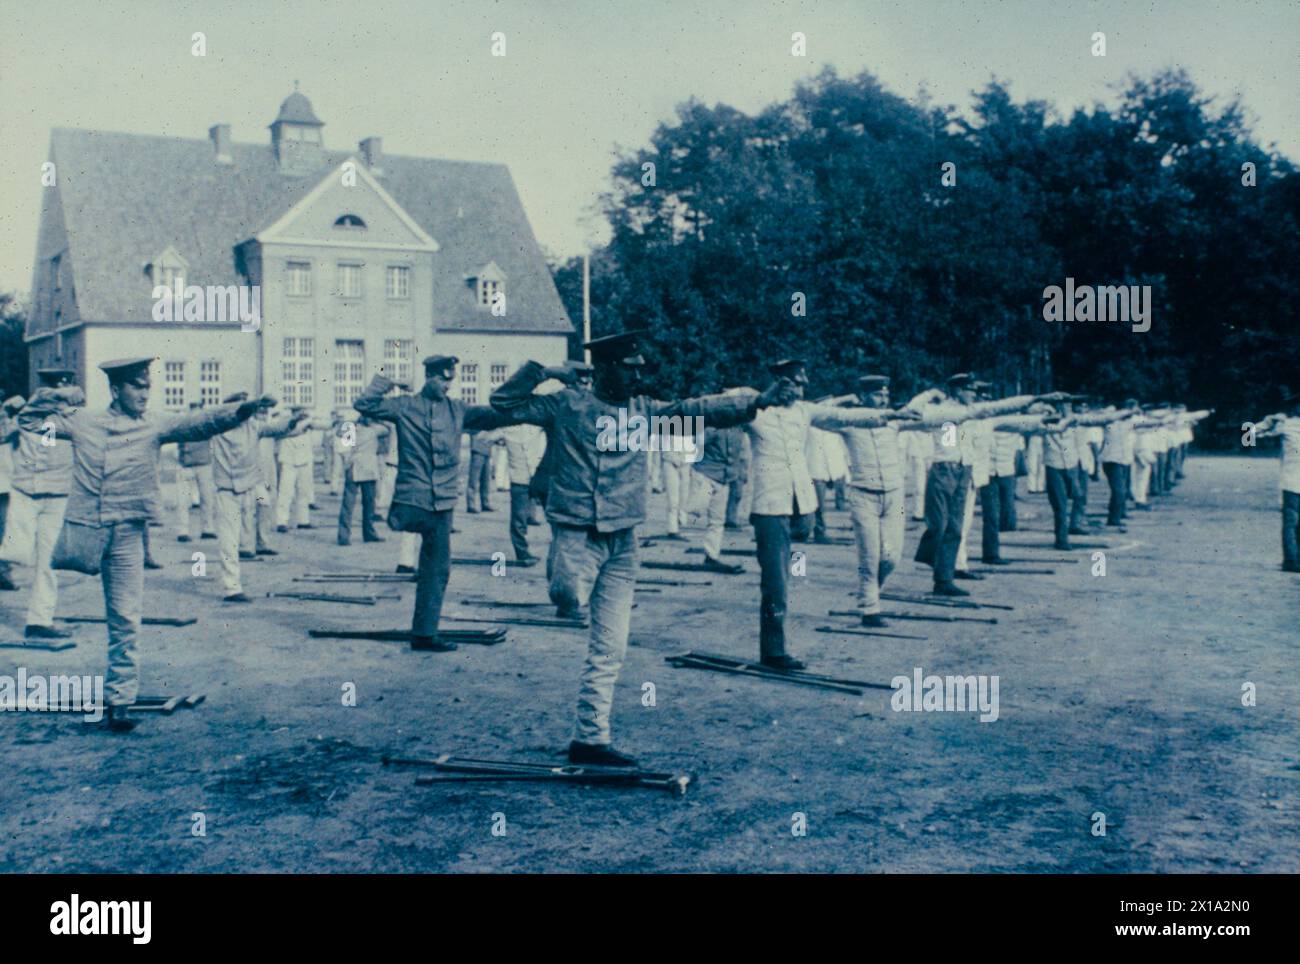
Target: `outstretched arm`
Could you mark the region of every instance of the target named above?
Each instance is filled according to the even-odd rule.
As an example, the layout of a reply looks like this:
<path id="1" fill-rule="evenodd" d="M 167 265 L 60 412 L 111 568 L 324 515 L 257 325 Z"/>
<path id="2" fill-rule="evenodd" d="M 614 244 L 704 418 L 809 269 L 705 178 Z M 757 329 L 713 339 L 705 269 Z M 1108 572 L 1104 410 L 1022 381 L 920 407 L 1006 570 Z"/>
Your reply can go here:
<path id="1" fill-rule="evenodd" d="M 201 441 L 230 430 L 250 418 L 262 404 L 261 400 L 252 400 L 237 404 L 223 405 L 190 413 L 173 415 L 166 418 L 159 436 L 160 442 L 164 444 L 175 442 L 194 442 Z"/>

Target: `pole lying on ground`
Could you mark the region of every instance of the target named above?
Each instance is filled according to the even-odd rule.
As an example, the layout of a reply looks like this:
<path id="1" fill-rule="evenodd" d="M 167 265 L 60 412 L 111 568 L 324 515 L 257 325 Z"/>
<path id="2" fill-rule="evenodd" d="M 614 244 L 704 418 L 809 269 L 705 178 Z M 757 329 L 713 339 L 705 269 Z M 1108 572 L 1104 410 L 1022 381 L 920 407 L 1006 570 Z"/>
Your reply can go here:
<path id="1" fill-rule="evenodd" d="M 957 608 L 980 609 L 995 609 L 1007 611 L 1014 611 L 1014 606 L 984 602 L 978 603 L 960 599 L 954 599 L 910 594 L 881 592 L 880 597 L 884 600 Z"/>
<path id="2" fill-rule="evenodd" d="M 849 627 L 844 628 L 829 626 L 816 627 L 815 632 L 828 633 L 841 633 L 854 635 L 924 641 L 929 637 L 913 635 L 874 631 Z"/>
<path id="3" fill-rule="evenodd" d="M 649 771 L 640 769 L 566 764 L 562 765 L 514 761 L 497 761 L 458 757 L 445 753 L 433 760 L 384 756 L 381 763 L 386 766 L 408 766 L 438 770 L 440 775 L 417 777 L 416 784 L 424 786 L 456 782 L 517 781 L 567 782 L 583 784 L 644 787 L 664 790 L 681 797 L 694 779 L 694 774 Z"/>
<path id="4" fill-rule="evenodd" d="M 677 587 L 686 586 L 702 586 L 706 587 L 714 585 L 711 580 L 673 580 L 654 578 L 640 578 L 635 580 L 636 585 L 651 585 Z"/>
<path id="5" fill-rule="evenodd" d="M 313 629 L 307 631 L 310 638 L 330 638 L 404 642 L 409 642 L 411 637 L 409 630 L 374 630 Z M 450 642 L 487 645 L 495 645 L 503 642 L 506 637 L 506 630 L 501 628 L 490 630 L 461 630 L 440 628 L 437 634 L 438 638 Z"/>
<path id="6" fill-rule="evenodd" d="M 370 606 L 374 606 L 378 597 L 368 596 L 345 596 L 321 593 L 301 593 L 291 592 L 285 593 L 269 592 L 265 595 L 269 598 L 286 598 L 304 601 L 317 601 Z M 396 596 L 383 598 L 401 598 Z"/>
<path id="7" fill-rule="evenodd" d="M 987 624 L 997 624 L 997 618 L 987 618 L 968 616 L 956 616 L 885 612 L 881 612 L 881 616 L 886 619 L 893 619 L 946 622 L 969 622 Z M 844 610 L 830 610 L 827 615 L 853 617 L 861 615 L 858 611 Z"/>
<path id="8" fill-rule="evenodd" d="M 163 617 L 143 617 L 141 623 L 145 625 L 158 625 L 176 627 L 182 627 L 192 625 L 197 622 L 197 618 Z M 106 617 L 74 616 L 59 616 L 58 619 L 65 622 L 98 623 L 106 623 Z"/>

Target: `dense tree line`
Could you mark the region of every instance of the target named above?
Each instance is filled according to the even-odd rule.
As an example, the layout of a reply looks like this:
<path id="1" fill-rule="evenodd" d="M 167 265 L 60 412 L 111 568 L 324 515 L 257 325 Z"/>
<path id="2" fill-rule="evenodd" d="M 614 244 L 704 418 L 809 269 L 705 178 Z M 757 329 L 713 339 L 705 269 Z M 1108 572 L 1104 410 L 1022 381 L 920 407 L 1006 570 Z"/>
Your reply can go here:
<path id="1" fill-rule="evenodd" d="M 970 113 L 890 94 L 869 73 L 845 79 L 829 69 L 757 115 L 691 101 L 679 106 L 675 121 L 655 129 L 647 148 L 620 153 L 601 204 L 612 239 L 591 254 L 593 330 L 597 334 L 632 326 L 652 330 L 653 380 L 664 393 L 695 392 L 761 380 L 764 361 L 789 355 L 809 360 L 816 394 L 844 391 L 864 369 L 890 372 L 903 391 L 918 390 L 956 369 L 974 369 L 1009 391 L 1053 388 L 1217 408 L 1213 434 L 1227 443 L 1230 427 L 1269 408 L 1283 384 L 1299 385 L 1300 181 L 1290 160 L 1256 142 L 1241 104 L 1215 105 L 1180 71 L 1130 81 L 1113 104 L 1059 118 L 1044 101 L 1015 102 L 999 81 L 976 93 Z M 1128 324 L 1044 321 L 1044 289 L 1071 277 L 1080 285 L 1150 285 L 1153 305 L 1150 331 L 1134 332 Z M 571 318 L 581 318 L 581 260 L 575 257 L 553 269 Z"/>

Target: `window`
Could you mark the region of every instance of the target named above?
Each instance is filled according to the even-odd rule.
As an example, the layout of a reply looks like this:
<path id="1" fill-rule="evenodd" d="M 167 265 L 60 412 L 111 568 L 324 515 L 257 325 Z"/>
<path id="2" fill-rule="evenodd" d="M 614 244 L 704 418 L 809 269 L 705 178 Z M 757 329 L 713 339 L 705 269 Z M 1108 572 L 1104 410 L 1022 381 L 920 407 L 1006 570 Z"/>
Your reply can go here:
<path id="1" fill-rule="evenodd" d="M 412 382 L 413 340 L 395 340 L 389 339 L 384 342 L 384 373 L 393 380 L 410 386 Z"/>
<path id="2" fill-rule="evenodd" d="M 365 359 L 364 342 L 357 340 L 335 341 L 334 382 L 334 406 L 339 407 L 350 407 L 364 389 Z"/>
<path id="3" fill-rule="evenodd" d="M 388 266 L 386 273 L 386 297 L 390 299 L 409 299 L 409 284 L 410 268 L 406 266 Z"/>
<path id="4" fill-rule="evenodd" d="M 221 389 L 221 373 L 220 362 L 216 360 L 209 360 L 200 362 L 200 376 L 199 380 L 200 394 L 199 402 L 206 407 L 220 404 L 222 396 Z"/>
<path id="5" fill-rule="evenodd" d="M 289 405 L 313 405 L 314 339 L 285 337 L 282 346 L 282 400 Z"/>
<path id="6" fill-rule="evenodd" d="M 50 260 L 51 287 L 56 292 L 61 290 L 61 273 L 62 260 L 61 255 L 55 255 Z"/>
<path id="7" fill-rule="evenodd" d="M 474 363 L 466 363 L 459 366 L 460 386 L 460 399 L 467 405 L 473 405 L 478 404 L 478 365 Z"/>
<path id="8" fill-rule="evenodd" d="M 163 371 L 163 406 L 169 410 L 181 410 L 185 408 L 185 361 L 165 361 Z"/>
<path id="9" fill-rule="evenodd" d="M 503 291 L 503 283 L 499 280 L 484 278 L 479 279 L 479 304 L 481 307 L 490 308 L 497 293 Z"/>
<path id="10" fill-rule="evenodd" d="M 354 214 L 344 214 L 334 221 L 334 227 L 339 228 L 365 229 L 367 224 L 358 216 Z"/>
<path id="11" fill-rule="evenodd" d="M 362 293 L 362 265 L 354 263 L 338 263 L 338 293 L 341 298 L 359 298 Z"/>
<path id="12" fill-rule="evenodd" d="M 301 262 L 291 261 L 286 263 L 287 281 L 287 294 L 293 296 L 306 296 L 311 294 L 311 262 Z"/>
<path id="13" fill-rule="evenodd" d="M 502 385 L 506 381 L 507 375 L 507 365 L 503 363 L 495 363 L 490 366 L 490 388 L 494 390 Z"/>

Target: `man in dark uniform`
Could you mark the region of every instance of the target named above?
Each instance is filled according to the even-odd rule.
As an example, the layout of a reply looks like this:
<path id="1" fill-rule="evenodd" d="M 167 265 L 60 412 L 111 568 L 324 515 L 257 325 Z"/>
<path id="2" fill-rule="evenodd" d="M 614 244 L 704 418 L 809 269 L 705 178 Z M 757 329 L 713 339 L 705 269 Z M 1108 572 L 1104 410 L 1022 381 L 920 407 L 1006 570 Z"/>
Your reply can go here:
<path id="1" fill-rule="evenodd" d="M 574 735 L 568 757 L 575 764 L 634 766 L 635 760 L 612 749 L 610 723 L 614 689 L 626 651 L 635 579 L 638 566 L 636 526 L 644 521 L 648 489 L 647 462 L 648 436 L 613 437 L 615 425 L 631 429 L 641 418 L 651 435 L 663 419 L 704 419 L 705 426 L 724 427 L 750 421 L 759 410 L 784 398 L 786 382 L 779 380 L 760 396 L 708 397 L 672 402 L 659 401 L 638 393 L 644 360 L 639 350 L 636 331 L 600 338 L 588 343 L 595 369 L 593 392 L 570 389 L 547 395 L 534 395 L 534 389 L 550 377 L 572 382 L 572 372 L 528 362 L 490 397 L 493 407 L 504 414 L 544 428 L 554 451 L 546 510 L 557 540 L 552 595 L 575 609 L 590 598 L 591 626 L 587 657 L 580 682 Z"/>
<path id="2" fill-rule="evenodd" d="M 396 383 L 379 373 L 353 405 L 362 416 L 395 424 L 398 448 L 398 474 L 387 522 L 391 530 L 420 533 L 421 537 L 411 641 L 413 650 L 446 652 L 457 648 L 455 643 L 438 639 L 438 625 L 450 569 L 450 536 L 459 483 L 461 435 L 464 431 L 488 430 L 517 422 L 485 406 L 468 406 L 446 394 L 455 377 L 456 356 L 431 356 L 424 359 L 425 383 L 419 394 L 386 397 Z"/>

